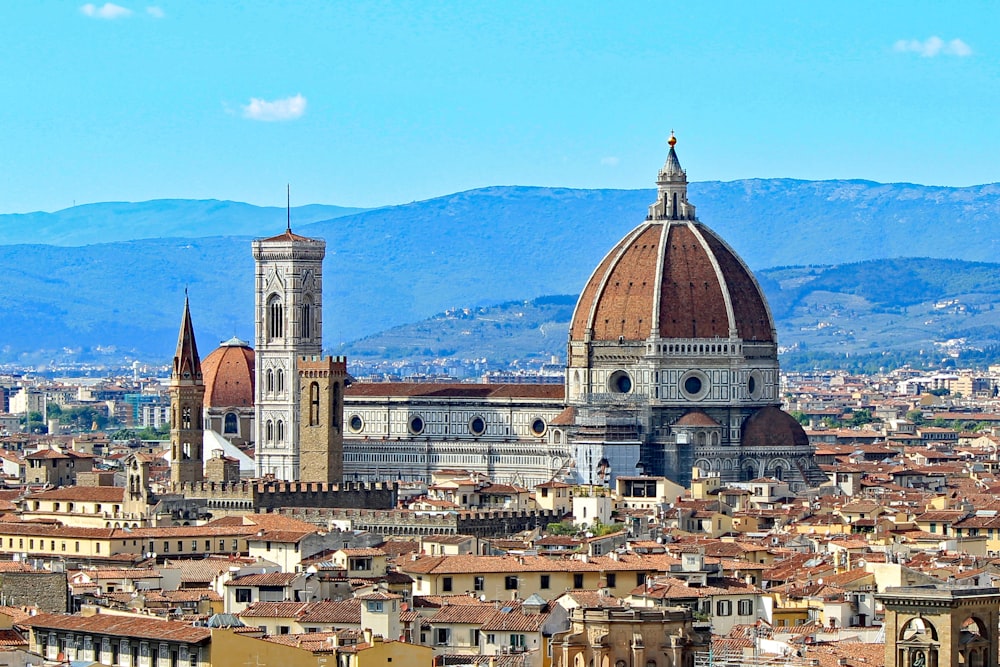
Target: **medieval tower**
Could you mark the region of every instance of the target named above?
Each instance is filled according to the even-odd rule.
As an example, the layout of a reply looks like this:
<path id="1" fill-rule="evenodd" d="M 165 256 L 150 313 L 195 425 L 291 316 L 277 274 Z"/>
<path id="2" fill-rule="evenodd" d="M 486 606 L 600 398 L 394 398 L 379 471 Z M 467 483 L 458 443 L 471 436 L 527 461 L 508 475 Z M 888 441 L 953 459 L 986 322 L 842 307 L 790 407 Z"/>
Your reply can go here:
<path id="1" fill-rule="evenodd" d="M 203 407 L 205 387 L 190 314 L 188 298 L 185 297 L 184 310 L 172 370 L 170 386 L 171 408 L 171 482 L 175 488 L 183 484 L 203 481 Z"/>
<path id="2" fill-rule="evenodd" d="M 293 234 L 289 226 L 281 235 L 253 241 L 253 254 L 255 262 L 255 411 L 256 473 L 259 478 L 272 474 L 276 480 L 301 480 L 300 432 L 302 426 L 298 363 L 301 357 L 320 359 L 322 344 L 322 262 L 325 255 L 325 241 Z"/>
<path id="3" fill-rule="evenodd" d="M 299 391 L 301 406 L 299 440 L 301 474 L 299 479 L 304 482 L 340 483 L 343 475 L 343 403 L 344 389 L 348 379 L 345 357 L 300 357 L 298 361 Z"/>

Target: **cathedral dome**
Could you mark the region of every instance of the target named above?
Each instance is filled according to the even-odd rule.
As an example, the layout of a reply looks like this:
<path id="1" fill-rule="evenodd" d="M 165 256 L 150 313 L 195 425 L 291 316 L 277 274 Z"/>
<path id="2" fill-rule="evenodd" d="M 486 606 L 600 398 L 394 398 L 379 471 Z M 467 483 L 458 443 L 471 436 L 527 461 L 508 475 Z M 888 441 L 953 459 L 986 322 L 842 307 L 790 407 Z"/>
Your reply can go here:
<path id="1" fill-rule="evenodd" d="M 222 344 L 201 362 L 205 386 L 205 407 L 254 407 L 254 383 L 255 353 L 248 343 L 234 337 Z"/>
<path id="2" fill-rule="evenodd" d="M 774 325 L 761 290 L 746 265 L 720 237 L 696 219 L 693 206 L 686 199 L 687 181 L 672 144 L 666 162 L 659 173 L 657 202 L 652 205 L 647 220 L 624 237 L 600 263 L 581 293 L 570 327 L 570 341 L 644 341 L 650 339 L 734 338 L 767 343 L 775 342 Z"/>
<path id="3" fill-rule="evenodd" d="M 805 447 L 809 445 L 808 437 L 803 428 L 792 416 L 776 407 L 770 406 L 758 410 L 745 421 L 740 444 L 745 447 L 772 448 L 795 446 L 801 446 Z"/>

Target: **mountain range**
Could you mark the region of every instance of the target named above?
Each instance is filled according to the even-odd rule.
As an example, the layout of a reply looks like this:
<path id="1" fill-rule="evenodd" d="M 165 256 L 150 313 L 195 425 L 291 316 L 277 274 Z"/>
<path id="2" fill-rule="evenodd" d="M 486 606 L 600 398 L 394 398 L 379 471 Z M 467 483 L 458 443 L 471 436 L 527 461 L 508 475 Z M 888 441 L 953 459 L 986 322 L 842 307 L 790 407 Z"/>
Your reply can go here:
<path id="1" fill-rule="evenodd" d="M 0 215 L 0 264 L 9 297 L 0 308 L 0 361 L 138 358 L 161 361 L 171 356 L 186 286 L 203 354 L 231 335 L 253 340 L 251 239 L 284 229 L 286 210 L 219 201 L 170 200 L 135 204 L 93 204 L 51 214 Z M 291 210 L 294 232 L 327 239 L 327 257 L 324 268 L 324 328 L 327 347 L 342 349 L 355 341 L 453 309 L 473 309 L 554 294 L 576 294 L 602 257 L 628 230 L 643 221 L 653 190 L 583 190 L 511 186 L 478 189 L 419 202 L 356 212 L 338 207 L 308 206 Z M 844 312 L 843 303 L 885 312 L 897 309 L 897 325 L 927 304 L 975 293 L 980 314 L 996 295 L 988 281 L 963 292 L 962 278 L 972 269 L 953 260 L 984 263 L 996 257 L 1000 238 L 1000 184 L 955 188 L 853 181 L 804 181 L 785 179 L 692 183 L 689 195 L 702 221 L 720 233 L 757 273 L 774 309 L 782 344 L 845 350 L 844 336 L 825 337 L 837 324 L 810 324 L 810 308 Z M 939 264 L 899 265 L 898 283 L 888 284 L 885 259 L 920 257 L 947 260 Z M 851 349 L 883 343 L 855 331 Z M 955 278 L 946 286 L 927 277 L 940 274 Z M 991 325 L 969 321 L 973 333 Z M 904 302 L 915 288 L 923 300 Z M 815 267 L 765 272 L 770 267 Z"/>

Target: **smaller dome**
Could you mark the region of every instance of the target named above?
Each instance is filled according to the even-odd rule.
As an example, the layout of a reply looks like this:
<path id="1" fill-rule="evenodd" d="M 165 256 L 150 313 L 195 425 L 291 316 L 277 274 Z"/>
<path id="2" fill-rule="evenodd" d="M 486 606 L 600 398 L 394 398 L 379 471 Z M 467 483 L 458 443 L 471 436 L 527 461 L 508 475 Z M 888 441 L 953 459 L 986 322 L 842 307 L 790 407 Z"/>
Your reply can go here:
<path id="1" fill-rule="evenodd" d="M 801 425 L 792 416 L 776 407 L 770 406 L 759 410 L 752 415 L 744 422 L 741 440 L 741 445 L 747 447 L 776 447 L 805 446 L 809 445 L 808 437 Z"/>
<path id="2" fill-rule="evenodd" d="M 224 342 L 206 358 L 201 362 L 205 386 L 205 406 L 211 408 L 254 407 L 255 359 L 255 352 L 246 342 L 235 337 Z"/>
<path id="3" fill-rule="evenodd" d="M 720 427 L 721 425 L 715 420 L 702 410 L 698 409 L 692 409 L 685 414 L 672 425 L 676 427 Z"/>

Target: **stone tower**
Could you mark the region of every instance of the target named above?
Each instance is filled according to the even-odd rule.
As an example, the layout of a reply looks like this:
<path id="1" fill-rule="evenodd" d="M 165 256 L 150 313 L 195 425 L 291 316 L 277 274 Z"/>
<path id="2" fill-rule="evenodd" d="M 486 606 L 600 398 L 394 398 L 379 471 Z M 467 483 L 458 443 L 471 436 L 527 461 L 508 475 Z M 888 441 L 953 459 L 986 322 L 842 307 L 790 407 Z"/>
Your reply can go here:
<path id="1" fill-rule="evenodd" d="M 301 356 L 320 357 L 322 344 L 322 262 L 325 255 L 325 241 L 293 234 L 289 226 L 283 234 L 253 241 L 253 254 L 255 262 L 255 421 L 256 473 L 258 477 L 273 475 L 275 479 L 293 481 L 300 480 L 300 402 L 297 362 Z"/>
<path id="2" fill-rule="evenodd" d="M 187 483 L 203 481 L 203 407 L 205 387 L 191 319 L 188 299 L 185 295 L 184 310 L 173 365 L 170 385 L 171 407 L 171 481 L 174 487 Z"/>
<path id="3" fill-rule="evenodd" d="M 323 358 L 305 356 L 298 358 L 298 388 L 300 396 L 299 434 L 301 475 L 300 480 L 304 482 L 341 483 L 343 474 L 343 397 L 348 378 L 345 357 L 329 357 Z"/>
<path id="4" fill-rule="evenodd" d="M 998 663 L 998 624 L 1000 620 L 1000 589 L 942 585 L 890 587 L 876 597 L 885 608 L 885 667 L 944 667 L 954 665 L 964 665 L 968 667 L 996 667 Z"/>

